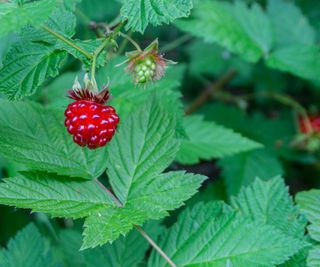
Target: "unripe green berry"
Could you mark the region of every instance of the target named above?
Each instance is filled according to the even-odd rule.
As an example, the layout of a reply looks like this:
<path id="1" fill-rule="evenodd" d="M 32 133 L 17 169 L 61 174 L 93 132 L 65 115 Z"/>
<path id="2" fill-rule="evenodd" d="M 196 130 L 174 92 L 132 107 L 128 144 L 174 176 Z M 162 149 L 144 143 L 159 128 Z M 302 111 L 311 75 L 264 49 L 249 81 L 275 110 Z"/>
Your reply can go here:
<path id="1" fill-rule="evenodd" d="M 154 63 L 149 59 L 148 58 L 145 62 L 145 64 L 148 66 L 150 66 Z"/>

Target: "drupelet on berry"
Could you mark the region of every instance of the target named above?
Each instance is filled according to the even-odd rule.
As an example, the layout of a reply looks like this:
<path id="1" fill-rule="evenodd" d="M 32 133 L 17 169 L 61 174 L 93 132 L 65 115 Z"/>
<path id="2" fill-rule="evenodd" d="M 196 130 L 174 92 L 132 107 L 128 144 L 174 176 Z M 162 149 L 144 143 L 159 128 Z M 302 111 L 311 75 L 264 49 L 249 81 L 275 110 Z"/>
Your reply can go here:
<path id="1" fill-rule="evenodd" d="M 98 95 L 87 89 L 75 89 L 69 91 L 69 97 L 76 101 L 70 104 L 65 111 L 65 125 L 69 133 L 73 135 L 74 142 L 81 146 L 86 146 L 91 149 L 95 149 L 106 145 L 112 138 L 115 133 L 119 121 L 119 117 L 112 106 L 106 106 L 105 104 L 109 97 L 109 93 L 108 90 L 103 90 Z"/>

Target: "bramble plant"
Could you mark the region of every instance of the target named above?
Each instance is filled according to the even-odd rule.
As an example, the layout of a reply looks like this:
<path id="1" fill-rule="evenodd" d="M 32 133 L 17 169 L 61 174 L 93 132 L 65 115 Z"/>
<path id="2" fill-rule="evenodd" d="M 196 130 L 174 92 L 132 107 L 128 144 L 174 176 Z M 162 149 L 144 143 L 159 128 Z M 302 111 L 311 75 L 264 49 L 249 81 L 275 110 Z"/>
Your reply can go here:
<path id="1" fill-rule="evenodd" d="M 263 0 L 259 1 L 176 0 L 0 0 L 0 205 L 0 267 L 210 267 L 320 267 L 320 184 L 319 180 L 320 118 L 319 101 L 320 69 L 320 5 L 318 1 Z"/>

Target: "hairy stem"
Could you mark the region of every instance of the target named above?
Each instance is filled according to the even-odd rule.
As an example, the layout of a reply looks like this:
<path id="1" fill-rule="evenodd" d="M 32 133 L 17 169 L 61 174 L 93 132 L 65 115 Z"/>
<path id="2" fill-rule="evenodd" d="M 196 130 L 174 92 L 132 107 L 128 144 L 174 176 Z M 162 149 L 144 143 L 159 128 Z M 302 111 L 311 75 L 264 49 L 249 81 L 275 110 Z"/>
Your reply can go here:
<path id="1" fill-rule="evenodd" d="M 227 72 L 218 80 L 207 88 L 199 97 L 195 99 L 185 111 L 185 114 L 188 115 L 194 112 L 204 104 L 211 96 L 215 91 L 219 90 L 226 84 L 235 77 L 236 73 L 236 71 L 232 69 Z"/>
<path id="2" fill-rule="evenodd" d="M 57 38 L 64 42 L 78 51 L 90 60 L 92 59 L 92 55 L 88 52 L 71 41 L 66 38 L 62 35 L 54 31 L 48 27 L 44 25 L 42 25 L 41 28 L 46 31 L 53 35 Z"/>
<path id="3" fill-rule="evenodd" d="M 171 267 L 177 267 L 177 266 L 155 242 L 140 226 L 136 225 L 134 225 L 135 229 L 142 235 L 157 252 L 166 260 Z M 117 197 L 107 188 L 97 179 L 94 181 L 112 198 L 117 206 L 122 209 L 123 205 Z"/>

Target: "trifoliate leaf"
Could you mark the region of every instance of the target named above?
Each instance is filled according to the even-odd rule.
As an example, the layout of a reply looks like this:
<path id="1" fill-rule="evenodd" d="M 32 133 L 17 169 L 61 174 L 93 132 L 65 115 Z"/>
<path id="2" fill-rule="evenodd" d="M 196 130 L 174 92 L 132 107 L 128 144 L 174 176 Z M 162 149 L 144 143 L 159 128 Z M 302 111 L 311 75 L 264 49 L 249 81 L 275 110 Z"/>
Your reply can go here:
<path id="1" fill-rule="evenodd" d="M 258 143 L 250 140 L 234 132 L 230 129 L 218 125 L 213 122 L 204 121 L 201 116 L 193 115 L 184 118 L 184 127 L 187 135 L 186 139 L 182 141 L 181 147 L 176 159 L 179 162 L 185 164 L 193 164 L 197 163 L 202 159 L 209 160 L 215 158 L 219 158 L 233 155 L 237 153 L 259 148 L 263 146 Z"/>
<path id="2" fill-rule="evenodd" d="M 193 5 L 191 0 L 173 0 L 169 1 L 163 0 L 126 0 L 122 1 L 123 5 L 121 9 L 121 15 L 124 20 L 127 19 L 128 21 L 126 28 L 127 30 L 131 29 L 143 33 L 146 28 L 149 24 L 156 26 L 163 24 L 167 24 L 178 18 L 190 16 L 189 15 Z"/>
<path id="3" fill-rule="evenodd" d="M 11 102 L 4 100 L 0 100 L 0 154 L 6 158 L 12 160 L 17 163 L 23 164 L 28 169 L 45 171 L 58 173 L 58 174 L 89 179 L 93 179 L 99 177 L 106 168 L 106 157 L 105 148 L 99 149 L 95 151 L 80 147 L 73 142 L 72 137 L 68 133 L 63 123 L 64 118 L 63 114 L 63 110 L 46 109 L 38 104 L 25 102 Z"/>
<path id="4" fill-rule="evenodd" d="M 54 217 L 59 217 L 78 218 L 87 216 L 94 211 L 105 207 L 114 205 L 113 200 L 93 181 L 86 181 L 72 178 L 65 176 L 60 176 L 43 172 L 32 172 L 28 173 L 23 173 L 21 176 L 4 179 L 2 183 L 0 183 L 0 204 L 15 206 L 19 208 L 29 208 L 36 212 L 43 212 L 51 214 Z"/>
<path id="5" fill-rule="evenodd" d="M 40 0 L 42 1 L 37 1 L 20 5 L 17 3 L 0 3 L 0 26 L 1 24 L 0 32 L 0 36 L 5 35 L 12 32 L 20 32 L 21 28 L 29 24 L 32 25 L 37 26 L 44 22 L 50 15 L 53 11 L 56 5 L 56 1 L 48 0 Z"/>
<path id="6" fill-rule="evenodd" d="M 111 208 L 100 210 L 86 220 L 85 225 L 83 248 L 93 247 L 115 240 L 121 234 L 126 234 L 135 225 L 142 225 L 146 220 L 159 219 L 167 215 L 169 210 L 175 209 L 181 206 L 183 202 L 195 194 L 205 177 L 200 175 L 186 174 L 182 172 L 172 172 L 161 174 L 175 158 L 176 152 L 179 148 L 179 142 L 176 138 L 175 114 L 165 111 L 155 101 L 151 101 L 135 112 L 124 121 L 121 128 L 110 144 L 108 151 L 108 166 L 107 173 L 113 190 L 124 207 L 120 208 Z"/>
<path id="7" fill-rule="evenodd" d="M 200 203 L 191 209 L 187 209 L 180 215 L 177 223 L 162 234 L 158 243 L 163 250 L 173 261 L 178 266 L 198 267 L 207 266 L 225 267 L 226 266 L 245 266 L 249 267 L 266 266 L 270 267 L 284 262 L 303 247 L 300 241 L 291 237 L 287 236 L 273 227 L 259 223 L 254 223 L 238 215 L 228 207 L 223 204 L 215 202 L 210 202 L 207 204 Z M 153 250 L 148 266 L 153 267 L 162 267 L 167 266 L 166 261 Z"/>
<path id="8" fill-rule="evenodd" d="M 268 180 L 270 177 L 283 174 L 284 172 L 281 163 L 277 157 L 273 154 L 266 150 L 259 149 L 254 151 L 244 153 L 220 160 L 218 163 L 222 170 L 222 176 L 224 180 L 228 194 L 229 196 L 238 194 L 239 190 L 244 186 L 248 186 L 258 177 L 264 180 Z"/>

